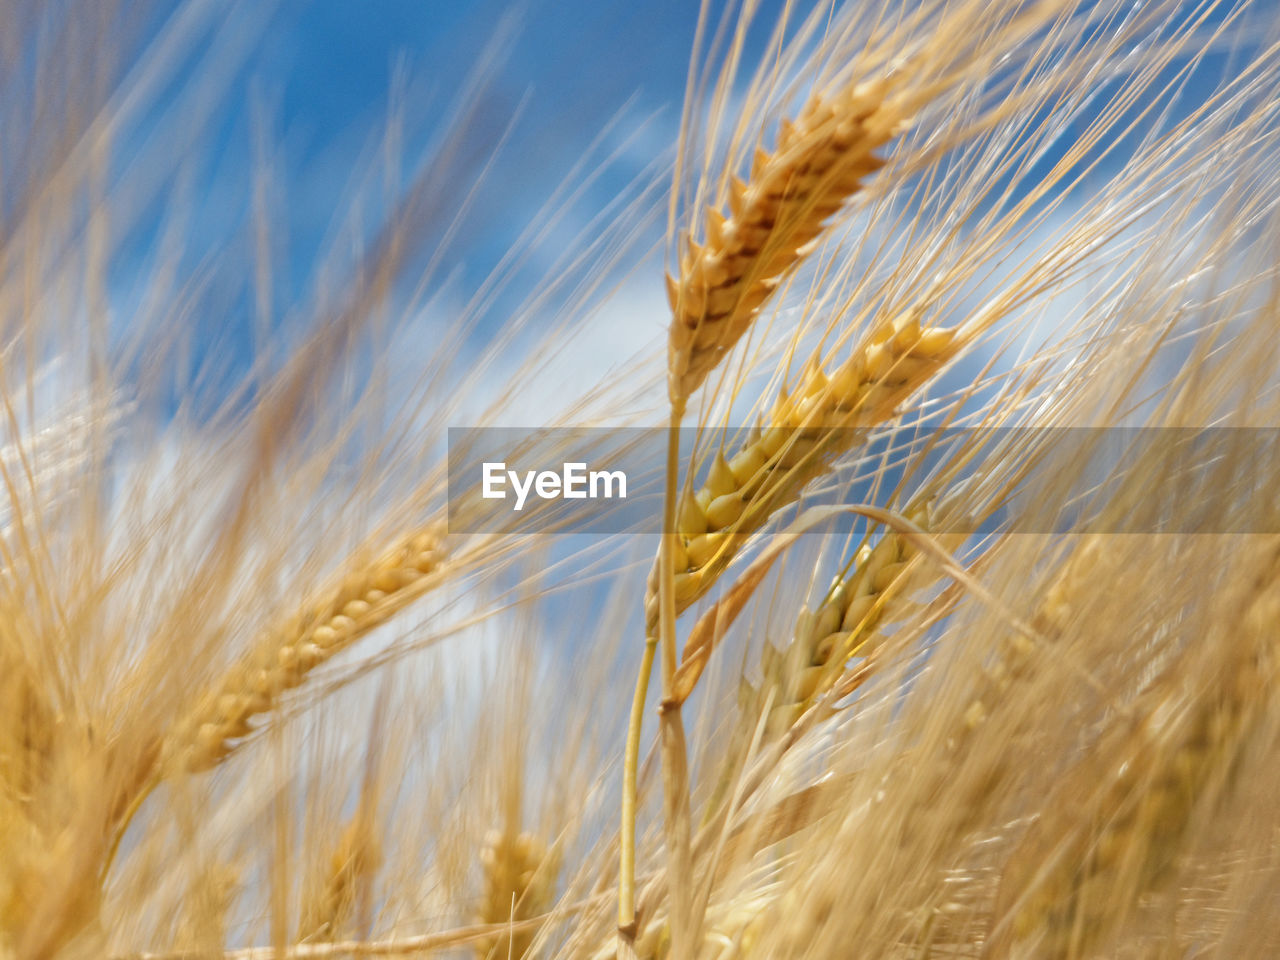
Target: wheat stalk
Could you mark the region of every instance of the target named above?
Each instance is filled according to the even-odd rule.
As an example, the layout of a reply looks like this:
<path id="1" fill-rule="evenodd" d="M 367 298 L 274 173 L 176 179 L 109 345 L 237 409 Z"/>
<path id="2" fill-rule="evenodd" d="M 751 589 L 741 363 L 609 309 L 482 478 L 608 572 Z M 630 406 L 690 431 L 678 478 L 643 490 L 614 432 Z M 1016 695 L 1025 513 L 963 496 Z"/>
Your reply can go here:
<path id="1" fill-rule="evenodd" d="M 1107 560 L 1106 542 L 1097 534 L 1087 536 L 1070 554 L 1054 575 L 1036 605 L 1030 624 L 1035 633 L 1008 631 L 1001 634 L 1000 643 L 991 662 L 984 667 L 980 683 L 951 730 L 949 749 L 959 756 L 968 746 L 969 739 L 988 720 L 1014 684 L 1024 680 L 1036 664 L 1036 657 L 1061 636 L 1072 623 L 1093 585 L 1101 565 Z M 989 773 L 988 788 L 1002 773 L 993 767 Z M 1003 768 L 1003 760 L 997 760 L 997 765 Z"/>

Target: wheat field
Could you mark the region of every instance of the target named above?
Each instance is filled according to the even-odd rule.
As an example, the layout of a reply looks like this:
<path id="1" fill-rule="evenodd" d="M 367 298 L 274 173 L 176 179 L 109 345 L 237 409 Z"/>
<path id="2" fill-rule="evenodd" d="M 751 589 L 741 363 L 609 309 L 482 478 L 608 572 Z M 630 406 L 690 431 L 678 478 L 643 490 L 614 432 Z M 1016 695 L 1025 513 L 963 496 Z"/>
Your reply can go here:
<path id="1" fill-rule="evenodd" d="M 688 4 L 683 102 L 649 116 L 632 104 L 580 141 L 548 128 L 544 151 L 511 149 L 524 101 L 502 85 L 519 22 L 492 22 L 461 70 L 397 68 L 369 142 L 316 164 L 344 168 L 341 191 L 298 176 L 270 94 L 234 86 L 231 63 L 277 28 L 256 4 L 7 1 L 0 33 L 0 960 L 409 957 L 756 960 L 765 958 L 1263 960 L 1280 956 L 1280 23 L 1275 0 L 840 0 Z M 454 474 L 454 454 L 486 436 L 559 461 L 610 462 L 623 438 L 652 455 L 653 487 L 612 530 L 588 530 L 565 502 L 495 513 Z M 208 185 L 238 137 L 251 161 L 242 198 Z M 611 66 L 583 53 L 582 97 Z M 479 272 L 457 250 L 498 245 Z M 285 235 L 301 216 L 325 223 L 303 238 Z"/>

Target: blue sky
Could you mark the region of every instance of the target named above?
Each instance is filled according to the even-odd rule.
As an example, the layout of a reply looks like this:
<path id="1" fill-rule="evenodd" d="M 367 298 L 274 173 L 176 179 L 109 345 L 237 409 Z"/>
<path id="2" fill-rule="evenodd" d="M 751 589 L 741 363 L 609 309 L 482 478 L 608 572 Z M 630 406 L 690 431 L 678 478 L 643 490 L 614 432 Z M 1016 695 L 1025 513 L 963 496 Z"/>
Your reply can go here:
<path id="1" fill-rule="evenodd" d="M 411 92 L 404 102 L 408 128 L 429 135 L 487 49 L 498 54 L 485 90 L 485 132 L 494 140 L 507 135 L 483 194 L 486 207 L 513 211 L 486 239 L 487 255 L 496 258 L 513 228 L 556 185 L 599 131 L 622 111 L 634 123 L 656 116 L 664 133 L 637 145 L 601 189 L 609 193 L 664 150 L 678 117 L 697 15 L 697 2 L 595 3 L 588 0 L 488 0 L 458 4 L 426 0 L 317 1 L 287 0 L 277 4 L 205 4 L 209 12 L 159 105 L 171 105 L 177 89 L 232 67 L 233 73 L 220 87 L 219 103 L 204 126 L 194 181 L 215 234 L 244 212 L 228 199 L 247 200 L 252 186 L 254 117 L 262 118 L 282 189 L 290 199 L 278 227 L 292 238 L 295 266 L 337 214 L 345 182 L 361 169 L 362 153 L 379 135 L 386 122 L 388 96 L 397 83 Z M 168 136 L 183 119 L 153 115 L 154 125 Z M 409 136 L 405 152 L 411 163 L 417 143 Z M 133 150 L 122 144 L 121 162 L 131 163 Z"/>
<path id="2" fill-rule="evenodd" d="M 193 313 L 197 353 L 219 354 L 229 363 L 221 382 L 230 387 L 253 355 L 253 190 L 264 155 L 271 173 L 267 201 L 272 234 L 273 310 L 278 319 L 305 301 L 321 254 L 334 242 L 336 225 L 358 208 L 367 226 L 385 215 L 376 186 L 359 191 L 352 184 L 381 163 L 377 154 L 393 89 L 403 91 L 405 176 L 421 162 L 486 51 L 494 53 L 473 126 L 474 151 L 460 163 L 472 170 L 491 165 L 438 271 L 464 290 L 477 287 L 601 131 L 615 124 L 588 164 L 610 163 L 561 229 L 571 232 L 673 148 L 697 17 L 696 0 L 659 0 L 642 3 L 542 0 L 451 3 L 435 0 L 284 0 L 278 3 L 161 4 L 139 34 L 152 44 L 123 66 L 141 70 L 179 22 L 191 22 L 174 69 L 116 142 L 113 196 L 135 207 L 137 225 L 117 236 L 111 279 L 116 320 L 135 316 L 176 236 L 183 243 L 182 275 L 213 268 L 216 278 L 205 301 Z M 145 205 L 131 199 L 146 192 L 129 184 L 158 184 Z M 762 22 L 769 24 L 773 0 L 762 9 Z M 512 283 L 512 297 L 531 283 Z"/>
<path id="3" fill-rule="evenodd" d="M 203 1 L 179 7 L 163 3 L 142 35 L 155 39 L 184 15 L 195 24 L 160 94 L 115 145 L 118 183 L 163 181 L 149 203 L 140 207 L 137 227 L 118 237 L 112 273 L 113 303 L 118 319 L 130 318 L 153 283 L 155 264 L 169 249 L 165 224 L 183 241 L 182 274 L 193 275 L 217 255 L 211 292 L 192 313 L 198 350 L 228 358 L 223 383 L 230 386 L 250 361 L 254 336 L 252 210 L 255 173 L 264 154 L 271 172 L 267 203 L 272 236 L 275 320 L 306 303 L 320 255 L 335 242 L 335 226 L 357 209 L 367 227 L 386 214 L 376 184 L 355 189 L 358 178 L 378 169 L 377 145 L 385 127 L 390 93 L 403 89 L 405 176 L 431 156 L 431 144 L 485 51 L 495 54 L 475 116 L 473 151 L 458 161 L 465 170 L 491 164 L 438 269 L 463 294 L 477 287 L 603 129 L 617 125 L 588 163 L 596 165 L 611 153 L 609 166 L 562 228 L 568 236 L 643 171 L 671 157 L 699 7 L 698 1 L 486 0 L 456 4 L 437 0 L 288 0 L 272 3 Z M 535 259 L 511 296 L 527 289 L 550 261 Z M 1220 74 L 1230 61 L 1217 55 L 1202 68 L 1206 78 Z M 767 0 L 757 21 L 769 26 L 782 2 Z M 125 204 L 135 195 L 117 185 L 112 192 Z M 555 256 L 557 236 L 537 256 Z M 752 34 L 756 55 L 767 30 Z M 713 20 L 725 6 L 719 0 L 711 6 Z M 153 49 L 126 67 L 145 64 Z"/>

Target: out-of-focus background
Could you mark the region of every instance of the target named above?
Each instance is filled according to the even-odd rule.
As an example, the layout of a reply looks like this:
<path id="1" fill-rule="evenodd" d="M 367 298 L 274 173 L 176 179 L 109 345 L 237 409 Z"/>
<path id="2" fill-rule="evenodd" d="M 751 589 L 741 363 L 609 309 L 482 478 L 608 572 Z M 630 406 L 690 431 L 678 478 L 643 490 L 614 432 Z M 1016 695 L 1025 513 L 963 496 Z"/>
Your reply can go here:
<path id="1" fill-rule="evenodd" d="M 160 279 L 201 286 L 181 320 L 192 337 L 193 370 L 210 354 L 220 358 L 200 379 L 213 406 L 244 377 L 265 342 L 291 324 L 304 326 L 318 292 L 350 283 L 350 267 L 375 251 L 379 227 L 393 220 L 417 187 L 423 203 L 409 214 L 426 226 L 418 262 L 401 277 L 421 278 L 422 289 L 398 289 L 388 314 L 419 313 L 446 327 L 464 313 L 488 336 L 552 273 L 566 271 L 561 259 L 629 216 L 639 191 L 664 189 L 680 123 L 680 110 L 700 13 L 695 2 L 596 3 L 589 0 L 450 2 L 431 0 L 197 2 L 41 6 L 17 30 L 9 83 L 31 87 L 27 97 L 7 97 L 7 130 L 49 128 L 45 88 L 64 87 L 66 112 L 100 110 L 96 130 L 109 129 L 96 207 L 107 210 L 107 304 L 114 338 L 124 344 L 156 299 Z M 590 349 L 615 362 L 660 339 L 664 316 L 640 317 L 663 304 L 660 274 L 652 267 L 626 298 L 613 298 L 619 321 Z M 78 28 L 112 40 L 102 60 L 55 78 L 42 71 L 83 54 Z M 653 251 L 665 228 L 665 207 L 652 202 L 650 213 L 627 234 L 631 251 Z M 24 165 L 10 161 L 4 175 L 9 216 L 21 212 Z M 31 165 L 54 163 L 66 146 L 36 143 L 26 158 Z M 706 28 L 713 31 L 725 10 L 718 0 L 707 9 Z M 489 283 L 494 289 L 483 310 L 472 310 L 472 298 Z M 770 1 L 758 16 L 767 28 L 778 5 Z M 749 37 L 757 50 L 769 39 L 763 28 Z"/>

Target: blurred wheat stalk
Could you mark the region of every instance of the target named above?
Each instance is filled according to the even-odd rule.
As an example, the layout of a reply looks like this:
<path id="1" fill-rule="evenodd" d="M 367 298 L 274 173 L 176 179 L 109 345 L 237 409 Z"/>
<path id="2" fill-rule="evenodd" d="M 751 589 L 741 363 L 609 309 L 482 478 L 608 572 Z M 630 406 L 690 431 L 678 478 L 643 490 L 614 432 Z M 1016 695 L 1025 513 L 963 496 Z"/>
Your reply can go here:
<path id="1" fill-rule="evenodd" d="M 158 80 L 128 57 L 194 55 L 201 9 L 193 4 L 143 47 L 104 10 L 81 30 L 48 31 L 67 11 L 20 2 L 0 43 L 5 129 L 28 132 L 0 143 L 0 395 L 4 399 L 0 484 L 0 958 L 440 955 L 727 960 L 752 957 L 1269 958 L 1280 952 L 1280 818 L 1275 807 L 1280 547 L 1271 493 L 1277 465 L 1256 444 L 1279 423 L 1280 50 L 1266 2 L 878 1 L 791 10 L 774 25 L 754 22 L 755 6 L 703 12 L 668 201 L 641 185 L 610 230 L 592 220 L 547 278 L 523 290 L 510 266 L 565 226 L 576 170 L 487 283 L 455 313 L 416 383 L 395 375 L 401 319 L 423 312 L 473 189 L 463 189 L 483 123 L 462 108 L 412 176 L 398 166 L 406 105 L 395 103 L 373 184 L 386 219 L 371 239 L 355 209 L 292 327 L 276 315 L 268 156 L 250 204 L 251 265 L 237 293 L 268 332 L 249 368 L 208 392 L 221 356 L 189 366 L 185 318 L 206 309 L 207 276 L 182 258 L 180 218 L 167 221 L 141 306 L 122 339 L 112 321 L 111 265 L 146 208 L 180 181 L 180 152 L 152 177 L 120 181 L 116 153 Z M 450 533 L 443 431 L 521 414 L 543 365 L 574 344 L 618 275 L 635 268 L 651 222 L 667 210 L 665 362 L 640 361 L 569 402 L 552 426 L 655 422 L 654 387 L 667 408 L 661 547 L 641 560 L 626 537 L 563 548 L 533 537 Z M 1091 445 L 1118 426 L 1174 438 L 1180 428 L 1213 428 L 1214 456 L 1193 471 L 1175 440 L 1136 447 L 1099 477 Z M 660 666 L 657 741 L 646 753 L 649 675 Z M 479 333 L 489 308 L 507 317 L 497 335 Z M 759 30 L 770 36 L 760 64 L 746 56 Z M 969 439 L 935 456 L 945 429 Z M 1093 527 L 1073 527 L 1081 490 Z"/>

